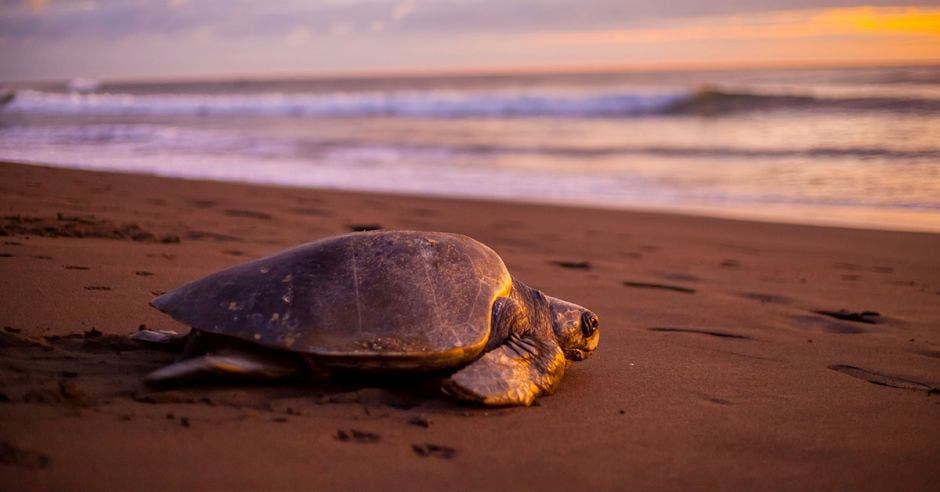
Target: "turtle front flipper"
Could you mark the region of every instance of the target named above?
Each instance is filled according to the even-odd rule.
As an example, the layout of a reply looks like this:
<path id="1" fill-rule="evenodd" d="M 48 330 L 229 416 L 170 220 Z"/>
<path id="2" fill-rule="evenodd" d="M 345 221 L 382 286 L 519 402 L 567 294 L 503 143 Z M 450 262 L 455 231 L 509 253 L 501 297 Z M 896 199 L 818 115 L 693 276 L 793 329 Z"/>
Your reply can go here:
<path id="1" fill-rule="evenodd" d="M 565 356 L 555 341 L 541 338 L 531 334 L 523 335 L 511 334 L 504 344 L 498 346 L 445 381 L 443 387 L 444 391 L 464 400 L 472 401 L 488 405 L 531 405 L 537 396 L 553 393 L 563 375 L 566 367 Z"/>

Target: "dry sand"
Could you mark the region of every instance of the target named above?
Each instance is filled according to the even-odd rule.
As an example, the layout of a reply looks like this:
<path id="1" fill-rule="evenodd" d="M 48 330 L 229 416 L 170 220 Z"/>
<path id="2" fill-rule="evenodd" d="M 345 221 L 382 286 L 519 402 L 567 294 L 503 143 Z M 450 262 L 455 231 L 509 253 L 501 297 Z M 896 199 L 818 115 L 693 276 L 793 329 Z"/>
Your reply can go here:
<path id="1" fill-rule="evenodd" d="M 910 489 L 937 490 L 940 480 L 940 235 L 781 225 L 658 214 L 224 184 L 2 164 L 0 168 L 0 326 L 0 489 L 440 489 Z M 586 305 L 602 316 L 601 344 L 594 357 L 571 367 L 558 392 L 529 408 L 490 409 L 459 405 L 437 394 L 433 382 L 327 381 L 268 386 L 203 386 L 157 391 L 141 386 L 140 376 L 172 360 L 172 354 L 138 348 L 124 337 L 140 327 L 186 330 L 147 305 L 152 296 L 210 272 L 293 245 L 364 226 L 464 232 L 499 251 L 514 275 L 547 293 Z M 879 312 L 844 321 L 815 311 Z"/>

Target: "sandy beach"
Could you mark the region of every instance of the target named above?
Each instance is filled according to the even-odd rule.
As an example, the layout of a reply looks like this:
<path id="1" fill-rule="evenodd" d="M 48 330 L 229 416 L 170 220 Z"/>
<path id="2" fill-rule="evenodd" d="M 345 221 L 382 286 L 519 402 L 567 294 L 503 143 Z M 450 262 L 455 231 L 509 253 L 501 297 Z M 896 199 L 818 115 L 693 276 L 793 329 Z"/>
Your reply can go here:
<path id="1" fill-rule="evenodd" d="M 681 490 L 716 489 L 937 490 L 940 473 L 940 235 L 774 224 L 663 214 L 258 186 L 67 170 L 0 163 L 0 488 L 7 490 L 179 489 L 448 490 Z M 474 237 L 498 251 L 514 276 L 547 293 L 585 305 L 602 317 L 600 346 L 592 359 L 571 366 L 557 393 L 528 408 L 483 408 L 458 404 L 437 392 L 435 381 L 318 381 L 277 385 L 205 385 L 160 391 L 141 385 L 142 375 L 173 360 L 173 354 L 142 348 L 126 338 L 140 327 L 187 330 L 147 304 L 154 296 L 214 271 L 322 237 L 370 228 L 453 231 Z"/>

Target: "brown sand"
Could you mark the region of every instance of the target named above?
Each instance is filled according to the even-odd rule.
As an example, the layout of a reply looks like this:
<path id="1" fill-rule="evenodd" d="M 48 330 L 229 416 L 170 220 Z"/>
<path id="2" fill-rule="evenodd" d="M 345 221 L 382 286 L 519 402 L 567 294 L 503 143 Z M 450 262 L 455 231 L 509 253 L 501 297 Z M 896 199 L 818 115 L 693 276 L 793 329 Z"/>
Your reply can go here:
<path id="1" fill-rule="evenodd" d="M 657 214 L 222 184 L 0 164 L 0 297 L 0 489 L 170 489 L 185 488 L 326 489 L 912 489 L 935 490 L 940 486 L 940 245 L 940 235 L 780 225 Z M 268 386 L 201 386 L 159 392 L 140 386 L 139 377 L 172 359 L 172 354 L 140 349 L 123 338 L 140 326 L 186 330 L 147 305 L 155 294 L 216 270 L 296 244 L 371 224 L 392 228 L 455 231 L 475 237 L 499 251 L 515 276 L 550 294 L 584 304 L 602 315 L 602 342 L 593 359 L 572 366 L 558 392 L 530 408 L 490 409 L 462 406 L 436 394 L 433 383 L 339 381 Z M 815 311 L 880 312 L 837 319 Z"/>

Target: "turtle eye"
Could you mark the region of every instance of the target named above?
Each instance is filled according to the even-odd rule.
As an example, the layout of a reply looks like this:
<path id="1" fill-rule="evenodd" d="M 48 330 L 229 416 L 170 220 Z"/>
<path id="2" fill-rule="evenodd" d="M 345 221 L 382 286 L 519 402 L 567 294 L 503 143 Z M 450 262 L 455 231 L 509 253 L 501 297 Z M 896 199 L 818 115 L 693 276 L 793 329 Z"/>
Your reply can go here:
<path id="1" fill-rule="evenodd" d="M 598 317 L 589 311 L 585 311 L 581 317 L 581 329 L 584 336 L 588 337 L 594 334 L 597 330 L 599 325 L 599 321 Z"/>

